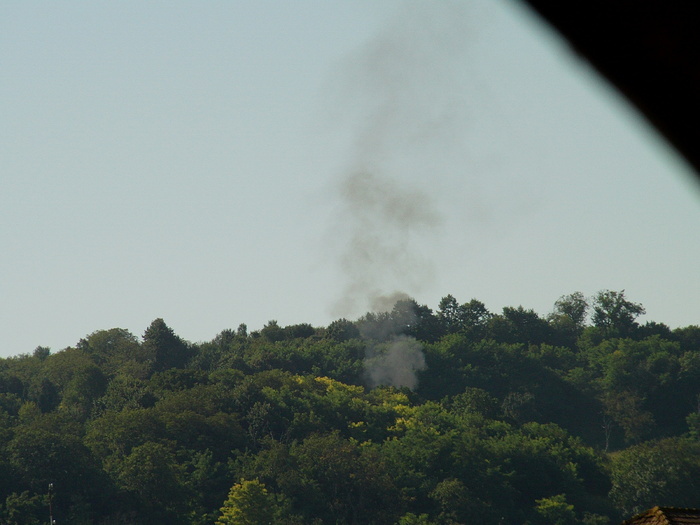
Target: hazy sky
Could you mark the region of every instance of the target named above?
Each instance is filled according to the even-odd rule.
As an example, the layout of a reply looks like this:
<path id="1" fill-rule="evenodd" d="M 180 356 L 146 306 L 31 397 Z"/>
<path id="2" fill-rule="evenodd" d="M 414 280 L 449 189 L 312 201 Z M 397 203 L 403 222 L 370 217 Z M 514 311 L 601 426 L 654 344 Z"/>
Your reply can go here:
<path id="1" fill-rule="evenodd" d="M 0 3 L 0 357 L 30 352 L 39 344 L 59 351 L 95 330 L 122 327 L 140 336 L 153 319 L 161 317 L 184 339 L 201 342 L 245 322 L 252 331 L 274 318 L 282 325 L 307 322 L 320 327 L 339 317 L 358 318 L 380 297 L 402 291 L 433 308 L 449 292 L 462 303 L 477 297 L 493 312 L 518 304 L 546 315 L 558 297 L 578 290 L 589 296 L 603 289 L 621 290 L 648 309 L 646 318 L 676 327 L 699 323 L 700 195 L 688 169 L 619 97 L 567 51 L 566 46 L 517 2 L 486 0 L 451 2 L 376 1 L 51 2 L 7 1 Z"/>

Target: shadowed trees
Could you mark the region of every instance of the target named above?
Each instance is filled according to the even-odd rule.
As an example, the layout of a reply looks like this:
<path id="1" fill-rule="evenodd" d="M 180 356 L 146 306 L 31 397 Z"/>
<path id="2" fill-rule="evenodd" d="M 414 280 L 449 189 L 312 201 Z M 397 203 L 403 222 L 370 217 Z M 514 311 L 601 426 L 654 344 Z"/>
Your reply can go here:
<path id="1" fill-rule="evenodd" d="M 151 323 L 144 333 L 142 345 L 145 351 L 153 360 L 153 367 L 155 371 L 161 371 L 173 368 L 183 368 L 186 364 L 191 355 L 189 347 L 182 339 L 177 336 L 171 328 L 167 326 L 163 319 L 159 318 Z"/>
<path id="2" fill-rule="evenodd" d="M 0 361 L 0 523 L 40 523 L 47 483 L 54 482 L 57 520 L 72 523 L 172 523 L 190 525 L 248 522 L 294 525 L 408 524 L 525 522 L 546 525 L 570 522 L 598 525 L 618 521 L 629 511 L 673 495 L 673 504 L 688 504 L 697 490 L 700 404 L 700 329 L 692 326 L 673 330 L 660 323 L 637 324 L 643 309 L 620 292 L 603 291 L 590 301 L 594 314 L 588 317 L 588 300 L 578 292 L 560 298 L 546 318 L 525 307 L 507 307 L 494 315 L 476 298 L 462 304 L 448 294 L 435 311 L 410 299 L 401 300 L 386 313 L 369 313 L 356 321 L 340 319 L 321 329 L 304 323 L 283 327 L 271 321 L 258 331 L 224 329 L 211 341 L 194 344 L 182 340 L 161 318 L 152 322 L 141 340 L 118 328 L 90 333 L 73 348 L 54 353 L 46 349 Z M 427 367 L 416 370 L 415 381 L 404 387 L 370 387 L 364 382 L 369 356 L 392 345 L 398 339 L 419 347 Z"/>
<path id="3" fill-rule="evenodd" d="M 635 319 L 646 312 L 644 308 L 641 304 L 630 302 L 625 296 L 624 290 L 618 292 L 616 291 L 605 290 L 598 293 L 594 299 L 592 320 L 594 325 L 604 331 L 608 337 L 627 337 L 633 335 L 634 330 L 639 326 Z"/>

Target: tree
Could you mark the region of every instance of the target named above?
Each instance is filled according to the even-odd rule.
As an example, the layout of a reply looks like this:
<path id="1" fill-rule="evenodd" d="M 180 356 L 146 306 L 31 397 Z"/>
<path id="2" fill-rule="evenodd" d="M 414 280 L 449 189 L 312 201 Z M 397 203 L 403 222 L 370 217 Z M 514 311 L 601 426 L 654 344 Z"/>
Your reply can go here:
<path id="1" fill-rule="evenodd" d="M 52 381 L 45 377 L 44 377 L 38 382 L 31 386 L 29 393 L 29 397 L 36 402 L 42 412 L 49 412 L 55 409 L 58 405 L 60 401 L 60 394 L 58 389 Z"/>
<path id="2" fill-rule="evenodd" d="M 366 525 L 392 523 L 398 519 L 397 509 L 401 496 L 382 459 L 374 448 L 369 446 L 360 446 L 353 441 L 344 439 L 336 432 L 312 435 L 300 443 L 292 445 L 290 450 L 292 458 L 298 468 L 298 475 L 294 480 L 297 501 L 308 517 L 321 518 L 326 523 L 361 523 Z"/>
<path id="3" fill-rule="evenodd" d="M 460 305 L 452 295 L 447 295 L 439 302 L 437 318 L 443 330 L 447 333 L 453 333 L 462 332 L 476 339 L 480 339 L 484 334 L 484 328 L 491 315 L 482 302 L 474 299 L 469 302 Z"/>
<path id="4" fill-rule="evenodd" d="M 186 499 L 185 485 L 182 466 L 178 463 L 174 454 L 169 447 L 160 443 L 150 441 L 133 448 L 130 454 L 114 465 L 114 472 L 116 480 L 120 487 L 136 496 L 143 506 L 153 518 L 158 519 L 157 523 L 181 523 L 175 518 L 182 515 Z"/>
<path id="5" fill-rule="evenodd" d="M 623 515 L 632 515 L 658 504 L 666 506 L 687 507 L 697 506 L 697 497 L 700 487 L 700 443 L 691 440 L 679 438 L 671 438 L 655 442 L 650 442 L 631 447 L 613 456 L 611 472 L 612 486 L 610 496 Z"/>
<path id="6" fill-rule="evenodd" d="M 280 327 L 276 320 L 270 320 L 260 331 L 260 335 L 266 339 L 270 342 L 276 342 L 283 341 L 285 338 L 284 328 Z"/>
<path id="7" fill-rule="evenodd" d="M 78 437 L 74 435 L 77 425 L 50 414 L 42 416 L 28 425 L 20 425 L 15 430 L 13 439 L 6 445 L 10 463 L 15 473 L 14 486 L 25 487 L 37 493 L 43 493 L 49 483 L 55 483 L 63 494 L 70 494 L 73 500 L 90 500 L 94 503 L 99 503 L 102 494 L 108 493 L 109 489 L 105 485 L 103 476 L 95 459 Z M 69 502 L 67 498 L 61 498 L 57 503 L 62 512 L 67 512 Z"/>
<path id="8" fill-rule="evenodd" d="M 96 457 L 103 461 L 106 470 L 111 473 L 111 467 L 117 464 L 125 456 L 131 453 L 132 449 L 149 441 L 157 441 L 162 437 L 164 430 L 162 422 L 157 419 L 153 409 L 131 409 L 126 407 L 120 410 L 107 410 L 101 417 L 91 420 L 86 426 L 85 443 Z"/>
<path id="9" fill-rule="evenodd" d="M 413 513 L 407 513 L 398 520 L 398 525 L 435 525 L 434 521 L 429 520 L 429 515 L 424 513 L 424 514 L 417 515 Z"/>
<path id="10" fill-rule="evenodd" d="M 90 413 L 97 399 L 104 394 L 107 386 L 107 380 L 103 373 L 96 365 L 92 365 L 76 370 L 71 380 L 64 389 L 61 404 L 61 408 L 69 411 L 79 418 L 86 419 Z"/>
<path id="11" fill-rule="evenodd" d="M 695 351 L 700 350 L 700 326 L 695 325 L 691 325 L 683 328 L 678 328 L 673 331 L 673 338 L 681 344 L 681 348 L 685 351 Z"/>
<path id="12" fill-rule="evenodd" d="M 356 339 L 360 337 L 360 333 L 355 324 L 345 318 L 341 318 L 331 323 L 327 328 L 326 333 L 326 337 L 337 342 L 343 342 L 352 339 Z"/>
<path id="13" fill-rule="evenodd" d="M 439 322 L 430 308 L 425 305 L 419 305 L 414 299 L 401 299 L 396 302 L 390 314 L 390 321 L 393 326 L 393 335 L 405 335 L 413 337 L 422 341 L 431 342 L 437 340 L 440 334 Z"/>
<path id="14" fill-rule="evenodd" d="M 653 415 L 641 407 L 642 403 L 642 399 L 635 393 L 628 391 L 607 391 L 601 396 L 605 414 L 611 418 L 623 430 L 626 441 L 638 443 L 650 433 L 654 428 L 656 424 Z"/>
<path id="15" fill-rule="evenodd" d="M 33 352 L 33 356 L 42 361 L 46 359 L 50 355 L 51 351 L 49 347 L 39 346 L 37 346 Z"/>
<path id="16" fill-rule="evenodd" d="M 589 307 L 588 303 L 584 295 L 580 292 L 574 292 L 574 293 L 560 297 L 555 303 L 554 308 L 554 314 L 568 317 L 578 329 L 582 329 L 584 327 Z"/>
<path id="17" fill-rule="evenodd" d="M 451 410 L 458 413 L 477 413 L 489 418 L 493 418 L 497 415 L 498 411 L 499 400 L 491 395 L 484 389 L 473 387 L 466 387 L 462 393 L 453 396 L 449 404 Z"/>
<path id="18" fill-rule="evenodd" d="M 532 309 L 524 309 L 521 305 L 517 308 L 511 307 L 504 307 L 502 315 L 491 318 L 489 325 L 489 331 L 491 336 L 498 341 L 508 343 L 514 343 L 537 344 L 548 342 L 551 337 L 551 329 L 547 321 L 543 319 Z"/>
<path id="19" fill-rule="evenodd" d="M 646 313 L 645 308 L 640 304 L 632 302 L 626 299 L 624 289 L 620 292 L 605 290 L 598 293 L 594 299 L 593 314 L 593 322 L 595 326 L 605 331 L 609 337 L 630 337 L 638 326 L 636 321 L 637 317 Z"/>
<path id="20" fill-rule="evenodd" d="M 315 335 L 316 331 L 313 326 L 308 323 L 302 323 L 298 324 L 285 326 L 284 331 L 285 338 L 289 340 L 294 339 L 304 339 Z"/>
<path id="21" fill-rule="evenodd" d="M 96 401 L 96 406 L 97 410 L 103 412 L 107 410 L 118 412 L 124 409 L 131 409 L 146 408 L 151 406 L 155 403 L 155 398 L 148 388 L 146 382 L 129 375 L 120 374 L 113 378 L 109 383 L 104 395 Z"/>
<path id="22" fill-rule="evenodd" d="M 257 480 L 242 480 L 231 487 L 228 497 L 220 511 L 221 515 L 215 525 L 271 525 L 274 519 L 276 502 L 273 496 L 267 490 L 264 484 Z"/>
<path id="23" fill-rule="evenodd" d="M 36 494 L 32 495 L 27 491 L 20 493 L 12 493 L 5 498 L 4 506 L 0 504 L 0 521 L 5 525 L 40 525 L 45 523 L 46 509 L 46 499 L 44 495 Z"/>
<path id="24" fill-rule="evenodd" d="M 179 337 L 175 334 L 171 328 L 167 326 L 163 319 L 159 318 L 152 322 L 145 332 L 143 338 L 143 346 L 154 361 L 155 371 L 162 371 L 171 368 L 183 368 L 187 362 L 190 356 L 190 351 L 187 344 Z"/>
<path id="25" fill-rule="evenodd" d="M 460 315 L 465 329 L 473 335 L 483 335 L 483 329 L 488 321 L 492 316 L 491 312 L 485 307 L 484 303 L 476 299 L 472 299 L 467 303 L 462 304 L 460 307 Z"/>
<path id="26" fill-rule="evenodd" d="M 560 297 L 555 303 L 553 312 L 549 315 L 547 319 L 553 330 L 553 343 L 558 346 L 564 346 L 570 348 L 574 348 L 585 327 L 589 306 L 587 301 L 581 292 L 573 292 L 575 293 Z"/>
<path id="27" fill-rule="evenodd" d="M 664 436 L 683 432 L 685 428 L 685 416 L 696 407 L 697 384 L 700 377 L 700 360 L 695 352 L 682 354 L 679 343 L 653 336 L 642 340 L 622 339 L 611 339 L 586 352 L 589 361 L 597 370 L 598 380 L 595 384 L 608 415 L 625 431 L 627 439 L 634 442 L 646 438 L 656 427 Z"/>
<path id="28" fill-rule="evenodd" d="M 90 357 L 107 375 L 111 376 L 128 371 L 135 372 L 137 377 L 144 378 L 148 375 L 144 372 L 147 367 L 148 356 L 147 350 L 142 347 L 137 338 L 127 330 L 119 328 L 108 329 L 94 332 L 79 341 L 77 347 L 82 353 Z"/>
<path id="29" fill-rule="evenodd" d="M 438 517 L 439 523 L 467 523 L 475 521 L 479 513 L 481 502 L 476 499 L 469 489 L 465 486 L 463 482 L 454 478 L 448 478 L 438 483 L 433 491 L 429 494 L 430 498 L 436 502 L 440 510 Z"/>
<path id="30" fill-rule="evenodd" d="M 457 333 L 462 327 L 462 319 L 459 304 L 454 296 L 450 294 L 442 298 L 438 306 L 438 312 L 437 316 L 439 321 L 442 325 L 444 330 L 448 333 Z"/>
<path id="31" fill-rule="evenodd" d="M 573 505 L 567 503 L 565 494 L 559 494 L 549 498 L 544 498 L 536 500 L 536 504 L 535 511 L 543 525 L 566 525 L 577 522 Z"/>

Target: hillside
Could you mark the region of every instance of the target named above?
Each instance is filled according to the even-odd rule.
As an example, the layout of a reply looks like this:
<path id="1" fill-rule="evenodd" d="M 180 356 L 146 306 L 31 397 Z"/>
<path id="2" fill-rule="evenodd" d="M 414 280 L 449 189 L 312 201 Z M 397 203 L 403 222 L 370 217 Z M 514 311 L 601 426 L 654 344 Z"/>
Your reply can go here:
<path id="1" fill-rule="evenodd" d="M 140 339 L 122 328 L 95 331 L 70 348 L 53 353 L 43 346 L 29 354 L 0 360 L 0 524 L 44 524 L 50 513 L 60 524 L 205 524 L 222 523 L 329 524 L 430 524 L 507 523 L 604 525 L 652 506 L 697 506 L 700 471 L 700 326 L 671 329 L 660 322 L 638 322 L 645 309 L 620 292 L 604 291 L 587 300 L 580 292 L 561 297 L 547 318 L 520 306 L 492 313 L 476 298 L 463 304 L 448 294 L 434 310 L 409 299 L 399 301 L 389 313 L 369 313 L 355 321 L 340 319 L 323 328 L 304 324 L 281 327 L 274 321 L 251 333 L 245 325 L 223 331 L 209 342 L 185 342 L 160 318 L 152 322 Z"/>

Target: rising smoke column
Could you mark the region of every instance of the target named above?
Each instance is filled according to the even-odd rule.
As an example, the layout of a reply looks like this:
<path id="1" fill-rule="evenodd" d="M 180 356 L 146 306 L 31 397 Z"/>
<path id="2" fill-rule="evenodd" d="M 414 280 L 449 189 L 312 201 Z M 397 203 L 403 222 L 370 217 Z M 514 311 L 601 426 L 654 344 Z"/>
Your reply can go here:
<path id="1" fill-rule="evenodd" d="M 460 66 L 468 26 L 466 10 L 461 2 L 408 2 L 400 3 L 399 9 L 382 30 L 361 49 L 342 63 L 335 81 L 336 102 L 333 106 L 334 122 L 340 125 L 347 139 L 347 158 L 340 170 L 335 196 L 339 200 L 332 236 L 339 249 L 339 266 L 346 286 L 332 313 L 345 317 L 360 315 L 368 310 L 388 311 L 402 294 L 419 294 L 434 277 L 434 266 L 430 258 L 430 241 L 438 235 L 441 218 L 434 201 L 436 190 L 455 165 L 449 161 L 463 136 L 459 131 L 465 118 Z"/>
<path id="2" fill-rule="evenodd" d="M 395 303 L 391 311 L 377 314 L 371 313 L 362 318 L 359 323 L 360 336 L 366 341 L 363 378 L 366 385 L 372 388 L 377 386 L 384 385 L 414 389 L 418 383 L 417 372 L 425 369 L 426 365 L 422 345 L 414 338 L 400 333 L 406 327 L 414 324 L 417 320 L 416 312 L 413 308 L 414 301 L 405 296 L 396 298 L 401 302 Z"/>
<path id="3" fill-rule="evenodd" d="M 376 346 L 369 345 L 364 362 L 364 375 L 365 383 L 371 388 L 382 385 L 415 389 L 418 383 L 416 372 L 426 369 L 426 365 L 422 345 L 412 337 L 404 336 L 396 336 L 388 344 Z"/>
<path id="4" fill-rule="evenodd" d="M 415 247 L 419 235 L 436 227 L 439 222 L 439 216 L 432 208 L 430 201 L 417 190 L 401 187 L 394 179 L 374 173 L 363 172 L 350 175 L 342 181 L 341 190 L 346 229 L 344 233 L 345 245 L 340 258 L 340 266 L 347 283 L 341 300 L 337 305 L 342 316 L 357 312 L 358 307 L 380 312 L 390 311 L 396 301 L 407 297 L 406 293 L 398 289 L 417 290 L 432 274 L 432 264 Z"/>
<path id="5" fill-rule="evenodd" d="M 395 180 L 364 172 L 348 176 L 343 181 L 341 192 L 351 227 L 346 248 L 340 263 L 348 282 L 341 305 L 345 308 L 355 308 L 360 301 L 373 312 L 386 313 L 393 311 L 397 301 L 408 299 L 408 294 L 391 290 L 390 286 L 417 289 L 431 273 L 430 262 L 411 247 L 417 233 L 437 227 L 438 217 L 425 197 L 416 190 L 401 187 Z M 361 330 L 363 338 L 367 341 L 364 376 L 365 383 L 371 388 L 382 385 L 415 388 L 418 382 L 416 372 L 425 369 L 425 359 L 421 344 L 414 338 L 394 333 L 396 326 L 393 317 L 384 317 L 384 322 L 377 323 L 370 332 Z M 402 320 L 404 325 L 412 320 Z"/>
<path id="6" fill-rule="evenodd" d="M 333 112 L 345 118 L 336 119 L 350 132 L 347 146 L 348 156 L 337 183 L 338 215 L 331 236 L 339 246 L 339 266 L 346 283 L 341 297 L 336 303 L 333 314 L 344 317 L 357 316 L 367 311 L 390 312 L 397 301 L 419 292 L 433 279 L 434 268 L 430 256 L 430 239 L 437 235 L 441 219 L 430 192 L 450 169 L 449 160 L 461 134 L 456 132 L 464 119 L 462 93 L 456 72 L 464 43 L 466 12 L 461 2 L 409 2 L 400 3 L 400 11 L 378 35 L 342 65 L 337 81 L 338 95 Z M 364 375 L 369 386 L 386 385 L 414 388 L 417 383 L 416 372 L 426 367 L 420 342 L 403 335 L 392 334 L 380 344 L 369 337 Z"/>

